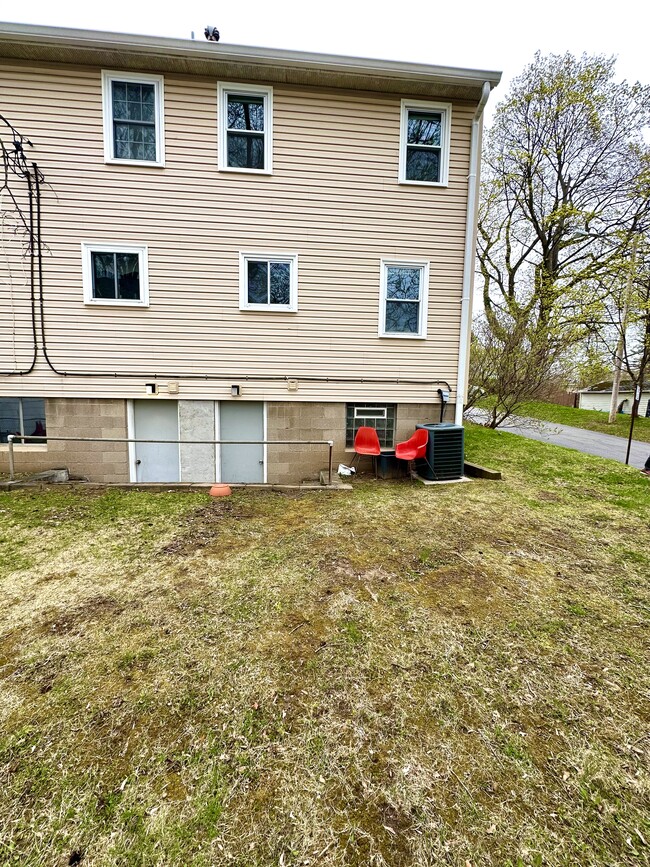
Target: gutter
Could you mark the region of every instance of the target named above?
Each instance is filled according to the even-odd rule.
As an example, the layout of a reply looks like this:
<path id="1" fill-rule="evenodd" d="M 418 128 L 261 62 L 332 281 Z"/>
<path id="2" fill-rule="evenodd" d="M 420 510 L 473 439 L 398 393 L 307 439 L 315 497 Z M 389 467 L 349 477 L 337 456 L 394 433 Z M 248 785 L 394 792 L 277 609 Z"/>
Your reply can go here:
<path id="1" fill-rule="evenodd" d="M 479 144 L 481 135 L 483 111 L 490 95 L 491 85 L 489 81 L 484 81 L 480 100 L 472 121 L 466 221 L 463 279 L 461 310 L 460 339 L 455 410 L 455 424 L 463 425 L 463 413 L 466 396 L 471 329 L 471 318 L 473 278 L 475 267 L 475 241 L 478 213 L 478 182 L 480 163 L 480 153 Z"/>

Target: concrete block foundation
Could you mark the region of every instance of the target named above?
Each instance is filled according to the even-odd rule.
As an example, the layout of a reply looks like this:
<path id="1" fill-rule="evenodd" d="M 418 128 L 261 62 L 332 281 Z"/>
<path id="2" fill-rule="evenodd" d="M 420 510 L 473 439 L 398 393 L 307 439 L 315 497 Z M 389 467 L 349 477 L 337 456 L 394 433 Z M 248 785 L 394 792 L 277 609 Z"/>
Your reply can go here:
<path id="1" fill-rule="evenodd" d="M 129 453 L 126 443 L 49 442 L 44 446 L 15 446 L 16 474 L 33 473 L 66 466 L 73 476 L 82 476 L 99 484 L 123 484 L 129 482 Z M 267 439 L 334 440 L 333 464 L 335 473 L 339 462 L 350 464 L 354 451 L 346 446 L 346 403 L 283 401 L 266 403 Z M 52 398 L 46 400 L 46 423 L 48 436 L 111 437 L 128 437 L 127 401 L 122 399 Z M 271 441 L 267 448 L 267 476 L 269 484 L 291 485 L 306 481 L 318 481 L 320 471 L 327 467 L 328 449 L 326 445 L 274 445 Z M 213 439 L 218 428 L 218 404 L 211 400 L 178 400 L 180 439 Z M 206 467 L 215 468 L 215 448 L 210 445 L 180 445 L 181 478 L 183 482 L 198 483 L 215 481 L 213 477 L 204 478 Z M 432 403 L 405 404 L 397 404 L 395 442 L 406 440 L 414 432 L 416 423 L 439 420 L 440 405 Z M 0 473 L 8 473 L 7 446 L 0 447 Z M 370 469 L 370 459 L 365 459 L 360 466 L 361 470 Z M 446 419 L 453 418 L 453 406 L 446 411 Z"/>

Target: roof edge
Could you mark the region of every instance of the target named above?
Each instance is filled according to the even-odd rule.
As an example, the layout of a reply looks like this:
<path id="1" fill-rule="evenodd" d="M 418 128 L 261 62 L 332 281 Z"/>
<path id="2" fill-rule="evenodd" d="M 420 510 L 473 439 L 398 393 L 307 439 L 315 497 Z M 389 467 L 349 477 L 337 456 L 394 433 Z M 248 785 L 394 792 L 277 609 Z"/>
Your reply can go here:
<path id="1" fill-rule="evenodd" d="M 394 79 L 416 79 L 475 88 L 487 80 L 493 89 L 499 84 L 502 72 L 442 66 L 412 62 L 326 54 L 293 50 L 234 45 L 168 37 L 142 35 L 4 22 L 0 22 L 0 56 L 2 56 L 2 42 L 21 42 L 33 46 L 62 46 L 101 50 L 119 50 L 155 56 L 180 56 L 191 58 L 302 68 L 320 69 Z"/>

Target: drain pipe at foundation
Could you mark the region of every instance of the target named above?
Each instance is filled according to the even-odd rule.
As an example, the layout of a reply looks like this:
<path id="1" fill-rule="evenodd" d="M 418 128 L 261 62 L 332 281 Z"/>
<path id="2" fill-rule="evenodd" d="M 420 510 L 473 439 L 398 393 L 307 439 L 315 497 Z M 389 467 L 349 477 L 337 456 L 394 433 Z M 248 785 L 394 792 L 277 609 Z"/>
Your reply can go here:
<path id="1" fill-rule="evenodd" d="M 475 262 L 475 240 L 477 221 L 477 198 L 480 155 L 481 124 L 483 111 L 489 97 L 491 88 L 490 82 L 483 82 L 481 97 L 472 121 L 466 222 L 463 280 L 461 311 L 460 338 L 456 395 L 455 421 L 456 425 L 462 425 L 464 408 L 471 333 L 471 295 Z"/>

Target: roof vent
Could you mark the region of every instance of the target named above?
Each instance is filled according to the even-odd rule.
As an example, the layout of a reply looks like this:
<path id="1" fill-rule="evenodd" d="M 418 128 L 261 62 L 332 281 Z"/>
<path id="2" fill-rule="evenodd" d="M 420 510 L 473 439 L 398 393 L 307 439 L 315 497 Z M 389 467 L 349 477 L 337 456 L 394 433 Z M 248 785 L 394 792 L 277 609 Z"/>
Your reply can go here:
<path id="1" fill-rule="evenodd" d="M 220 38 L 219 30 L 215 27 L 207 25 L 204 31 L 205 38 L 209 41 L 218 42 Z"/>

